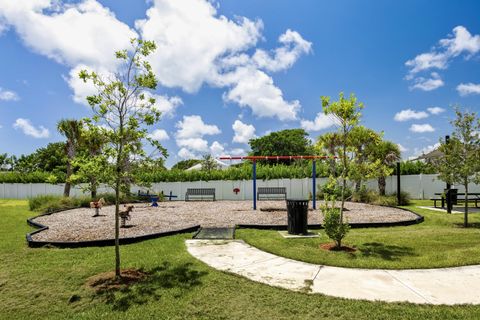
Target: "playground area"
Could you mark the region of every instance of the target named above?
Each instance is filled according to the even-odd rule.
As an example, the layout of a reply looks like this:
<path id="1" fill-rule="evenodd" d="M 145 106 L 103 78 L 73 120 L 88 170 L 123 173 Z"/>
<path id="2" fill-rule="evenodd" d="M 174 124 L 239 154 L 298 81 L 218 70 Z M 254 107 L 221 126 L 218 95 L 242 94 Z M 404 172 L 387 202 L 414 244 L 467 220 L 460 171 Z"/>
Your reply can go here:
<path id="1" fill-rule="evenodd" d="M 194 227 L 199 225 L 203 227 L 233 227 L 237 225 L 287 226 L 287 213 L 284 201 L 259 201 L 257 211 L 253 210 L 251 201 L 217 201 L 213 202 L 197 201 L 190 202 L 176 201 L 159 202 L 158 207 L 152 207 L 146 203 L 135 204 L 125 228 L 120 228 L 120 238 L 141 236 L 164 232 L 170 232 Z M 49 228 L 32 235 L 33 241 L 64 242 L 73 242 L 109 239 L 114 238 L 114 206 L 107 206 L 102 208 L 98 217 L 93 217 L 95 209 L 83 208 L 73 209 L 42 216 L 33 219 L 33 221 Z M 396 208 L 377 206 L 359 203 L 347 202 L 345 216 L 349 223 L 387 223 L 409 221 L 416 220 L 418 216 L 408 211 Z M 320 209 L 314 210 L 310 207 L 308 217 L 309 225 L 318 225 L 324 221 Z"/>

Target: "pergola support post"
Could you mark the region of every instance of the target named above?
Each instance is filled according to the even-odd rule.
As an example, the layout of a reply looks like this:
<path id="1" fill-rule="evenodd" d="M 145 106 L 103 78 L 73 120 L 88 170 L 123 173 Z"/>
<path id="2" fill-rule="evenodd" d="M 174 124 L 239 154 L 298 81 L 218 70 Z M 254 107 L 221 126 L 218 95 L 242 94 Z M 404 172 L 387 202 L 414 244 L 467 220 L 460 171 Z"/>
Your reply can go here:
<path id="1" fill-rule="evenodd" d="M 312 202 L 313 208 L 315 211 L 316 207 L 316 161 L 315 158 L 312 162 Z"/>
<path id="2" fill-rule="evenodd" d="M 256 192 L 257 194 L 256 187 L 256 160 L 253 160 L 253 195 L 253 209 L 256 210 L 257 208 L 257 199 Z"/>

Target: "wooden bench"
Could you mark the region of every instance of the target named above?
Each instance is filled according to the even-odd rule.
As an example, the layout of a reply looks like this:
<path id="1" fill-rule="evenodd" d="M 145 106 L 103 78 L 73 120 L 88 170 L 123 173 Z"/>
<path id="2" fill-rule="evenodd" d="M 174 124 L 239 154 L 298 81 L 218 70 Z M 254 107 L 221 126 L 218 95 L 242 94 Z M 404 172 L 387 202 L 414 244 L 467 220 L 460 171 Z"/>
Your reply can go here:
<path id="1" fill-rule="evenodd" d="M 191 200 L 191 196 L 195 198 L 200 197 L 201 201 L 205 197 L 212 197 L 212 200 L 215 201 L 215 188 L 187 188 L 187 190 L 185 196 L 185 201 L 187 201 Z"/>
<path id="2" fill-rule="evenodd" d="M 286 199 L 287 194 L 286 192 L 286 188 L 284 187 L 259 187 L 257 193 L 257 200 L 261 200 L 261 198 L 266 199 Z M 264 195 L 268 197 L 260 197 Z"/>

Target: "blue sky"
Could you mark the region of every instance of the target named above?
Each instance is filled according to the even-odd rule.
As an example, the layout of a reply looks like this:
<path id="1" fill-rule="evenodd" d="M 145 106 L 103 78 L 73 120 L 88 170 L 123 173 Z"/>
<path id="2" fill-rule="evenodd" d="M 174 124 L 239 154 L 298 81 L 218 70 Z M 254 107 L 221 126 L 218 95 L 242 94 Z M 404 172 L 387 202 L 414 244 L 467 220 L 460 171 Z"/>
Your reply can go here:
<path id="1" fill-rule="evenodd" d="M 280 129 L 305 127 L 313 138 L 334 128 L 332 121 L 321 113 L 320 96 L 327 95 L 335 99 L 340 91 L 354 92 L 365 105 L 363 124 L 384 133 L 386 138 L 402 145 L 404 159 L 431 148 L 451 129 L 449 122 L 453 115 L 452 106 L 456 104 L 480 112 L 480 3 L 476 1 L 257 1 L 251 0 L 233 1 L 178 0 L 134 1 L 95 0 L 75 1 L 25 0 L 21 2 L 0 0 L 0 151 L 16 154 L 28 153 L 50 142 L 63 140 L 54 128 L 60 118 L 81 118 L 90 115 L 90 109 L 81 102 L 89 91 L 75 78 L 80 66 L 106 73 L 115 69 L 112 54 L 115 49 L 121 49 L 132 34 L 155 40 L 159 46 L 152 63 L 161 84 L 155 94 L 165 115 L 151 131 L 169 151 L 168 165 L 183 159 L 209 153 L 216 155 L 236 155 L 248 152 L 247 139 Z"/>

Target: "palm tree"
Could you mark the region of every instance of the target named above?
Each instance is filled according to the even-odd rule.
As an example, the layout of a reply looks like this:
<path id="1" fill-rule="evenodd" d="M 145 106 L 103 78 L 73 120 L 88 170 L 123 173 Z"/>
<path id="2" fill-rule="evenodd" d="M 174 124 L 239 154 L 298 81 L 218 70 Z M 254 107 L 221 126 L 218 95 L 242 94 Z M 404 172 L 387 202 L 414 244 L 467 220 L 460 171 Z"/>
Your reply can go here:
<path id="1" fill-rule="evenodd" d="M 356 171 L 355 178 L 355 189 L 358 193 L 360 190 L 362 182 L 367 175 L 370 171 L 366 165 L 368 165 L 369 152 L 371 152 L 372 146 L 376 146 L 381 140 L 381 135 L 371 129 L 367 128 L 363 126 L 358 126 L 353 129 L 350 136 L 349 143 L 355 156 L 354 158 L 355 160 Z"/>
<path id="2" fill-rule="evenodd" d="M 337 150 L 341 143 L 339 134 L 335 132 L 328 132 L 318 137 L 317 142 L 317 146 L 320 150 L 320 154 L 326 155 L 332 157 L 329 159 L 330 173 L 333 177 L 337 177 L 336 166 L 336 161 L 334 157 L 337 155 Z"/>
<path id="3" fill-rule="evenodd" d="M 66 137 L 67 141 L 66 142 L 67 166 L 66 167 L 66 181 L 64 189 L 64 196 L 69 198 L 71 186 L 69 179 L 73 172 L 72 162 L 76 154 L 76 151 L 81 138 L 82 122 L 78 120 L 72 119 L 61 119 L 57 124 L 57 129 L 59 133 Z"/>
<path id="4" fill-rule="evenodd" d="M 382 164 L 384 166 L 388 168 L 390 167 L 401 158 L 401 153 L 398 145 L 390 141 L 382 140 L 375 147 L 372 153 L 374 160 L 379 160 Z M 378 186 L 380 195 L 385 195 L 386 180 L 385 170 L 379 170 L 380 176 L 378 176 Z"/>
<path id="5" fill-rule="evenodd" d="M 82 149 L 86 151 L 89 157 L 92 159 L 96 157 L 101 154 L 104 145 L 106 141 L 105 137 L 103 135 L 99 134 L 98 130 L 94 130 L 90 129 L 91 130 L 84 130 L 81 135 L 81 141 Z M 99 180 L 96 173 L 91 173 L 87 175 L 90 185 L 89 189 L 90 189 L 92 199 L 95 199 L 97 195 L 97 188 Z"/>
<path id="6" fill-rule="evenodd" d="M 203 156 L 202 165 L 202 170 L 205 171 L 209 172 L 218 168 L 218 166 L 215 160 L 212 156 L 213 155 L 208 154 Z"/>

